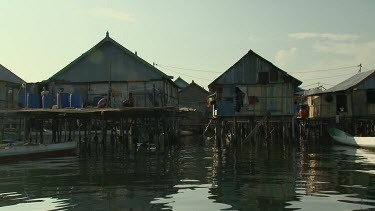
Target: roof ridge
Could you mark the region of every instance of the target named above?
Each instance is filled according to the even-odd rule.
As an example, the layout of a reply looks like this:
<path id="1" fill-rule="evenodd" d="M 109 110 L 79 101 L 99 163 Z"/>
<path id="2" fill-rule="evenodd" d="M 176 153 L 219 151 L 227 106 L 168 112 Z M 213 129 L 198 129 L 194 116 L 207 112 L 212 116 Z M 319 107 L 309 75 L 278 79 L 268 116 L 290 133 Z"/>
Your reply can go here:
<path id="1" fill-rule="evenodd" d="M 149 63 L 140 57 L 136 55 L 131 51 L 129 50 L 113 39 L 107 34 L 105 38 L 104 38 L 91 48 L 75 59 L 59 71 L 50 77 L 48 80 L 52 80 L 57 77 L 61 75 L 64 71 L 70 67 L 75 64 L 83 58 L 102 45 L 106 42 L 110 42 L 121 49 L 122 50 L 126 52 L 134 58 L 136 59 L 145 65 L 146 65 L 152 68 L 149 69 L 151 69 L 157 73 L 164 75 L 162 76 L 168 79 L 172 79 L 173 77 L 174 76 L 169 76 Z"/>

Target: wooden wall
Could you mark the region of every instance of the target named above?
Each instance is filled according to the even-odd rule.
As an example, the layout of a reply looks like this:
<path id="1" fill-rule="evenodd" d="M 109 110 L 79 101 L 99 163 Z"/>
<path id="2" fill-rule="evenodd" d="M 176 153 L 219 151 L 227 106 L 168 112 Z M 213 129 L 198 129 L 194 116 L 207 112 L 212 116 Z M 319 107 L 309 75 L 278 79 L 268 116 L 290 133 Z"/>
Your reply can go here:
<path id="1" fill-rule="evenodd" d="M 336 114 L 348 117 L 365 117 L 369 115 L 375 115 L 375 104 L 371 104 L 367 102 L 367 90 L 348 90 L 348 91 L 332 93 L 325 93 L 318 95 L 313 95 L 308 97 L 309 113 L 309 118 L 331 118 L 336 116 Z M 343 111 L 338 110 L 337 105 L 337 95 L 345 95 L 347 98 L 347 110 Z M 331 98 L 333 101 L 326 100 Z"/>
<path id="2" fill-rule="evenodd" d="M 234 92 L 235 86 L 222 86 L 217 89 L 222 91 L 217 93 L 217 98 L 218 108 L 221 107 L 218 111 L 218 115 L 230 115 L 257 116 L 261 116 L 267 114 L 275 116 L 284 115 L 293 115 L 294 111 L 293 109 L 294 101 L 294 90 L 292 85 L 288 83 L 280 83 L 276 84 L 270 84 L 264 85 L 260 84 L 252 85 L 237 85 L 240 89 L 245 95 L 242 106 L 240 112 L 234 112 L 235 100 L 235 94 Z"/>

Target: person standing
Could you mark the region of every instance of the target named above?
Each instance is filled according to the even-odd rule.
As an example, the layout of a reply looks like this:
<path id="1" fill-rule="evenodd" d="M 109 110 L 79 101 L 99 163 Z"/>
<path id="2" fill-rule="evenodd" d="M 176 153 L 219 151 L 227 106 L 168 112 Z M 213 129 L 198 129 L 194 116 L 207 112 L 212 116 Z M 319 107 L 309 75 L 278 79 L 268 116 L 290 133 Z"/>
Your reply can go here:
<path id="1" fill-rule="evenodd" d="M 130 91 L 128 99 L 123 102 L 123 106 L 126 107 L 134 107 L 134 99 L 132 94 Z"/>
<path id="2" fill-rule="evenodd" d="M 41 92 L 42 106 L 42 108 L 46 108 L 48 104 L 47 101 L 46 103 L 47 97 L 45 96 L 49 95 L 49 92 L 45 86 L 43 86 L 43 88 Z"/>

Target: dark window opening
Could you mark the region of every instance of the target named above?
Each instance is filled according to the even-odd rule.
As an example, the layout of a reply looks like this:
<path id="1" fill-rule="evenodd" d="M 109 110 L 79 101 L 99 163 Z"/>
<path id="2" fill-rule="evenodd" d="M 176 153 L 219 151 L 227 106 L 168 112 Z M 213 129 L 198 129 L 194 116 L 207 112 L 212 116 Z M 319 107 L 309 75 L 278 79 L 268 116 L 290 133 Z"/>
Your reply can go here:
<path id="1" fill-rule="evenodd" d="M 347 112 L 347 96 L 345 95 L 337 95 L 336 98 L 336 108 L 338 112 Z"/>
<path id="2" fill-rule="evenodd" d="M 373 104 L 375 104 L 375 91 L 374 89 L 370 89 L 368 90 L 367 91 L 367 102 Z"/>
<path id="3" fill-rule="evenodd" d="M 278 82 L 278 71 L 275 69 L 271 69 L 270 74 L 270 81 L 276 82 L 277 80 Z"/>
<path id="4" fill-rule="evenodd" d="M 269 73 L 267 72 L 259 72 L 258 75 L 258 82 L 261 84 L 268 84 L 269 82 Z"/>

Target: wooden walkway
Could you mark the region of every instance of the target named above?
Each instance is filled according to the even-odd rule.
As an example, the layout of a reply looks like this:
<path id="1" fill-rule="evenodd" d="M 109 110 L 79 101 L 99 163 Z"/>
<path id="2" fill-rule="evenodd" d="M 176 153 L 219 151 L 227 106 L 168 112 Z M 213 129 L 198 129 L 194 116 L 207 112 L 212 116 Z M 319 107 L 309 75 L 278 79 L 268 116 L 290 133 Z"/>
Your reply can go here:
<path id="1" fill-rule="evenodd" d="M 140 142 L 145 143 L 167 146 L 175 136 L 178 125 L 176 119 L 176 109 L 173 107 L 127 107 L 118 109 L 111 108 L 53 109 L 31 109 L 9 110 L 0 110 L 0 141 L 5 139 L 7 135 L 12 134 L 14 139 L 28 143 L 62 142 L 76 140 L 82 150 L 90 150 L 93 146 L 102 149 L 109 147 L 126 149 Z"/>

